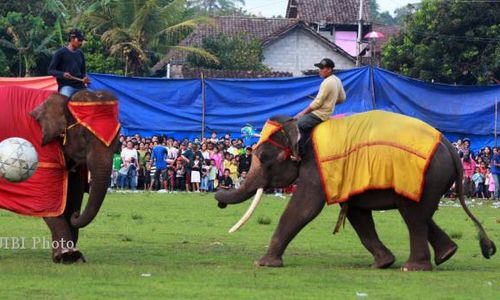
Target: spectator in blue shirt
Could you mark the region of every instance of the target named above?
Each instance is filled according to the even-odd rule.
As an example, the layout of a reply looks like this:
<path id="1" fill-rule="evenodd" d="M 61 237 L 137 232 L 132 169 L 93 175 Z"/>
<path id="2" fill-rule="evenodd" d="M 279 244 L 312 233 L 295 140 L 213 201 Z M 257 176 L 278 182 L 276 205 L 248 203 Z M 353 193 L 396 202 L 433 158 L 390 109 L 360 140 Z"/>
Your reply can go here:
<path id="1" fill-rule="evenodd" d="M 168 151 L 166 147 L 161 144 L 161 136 L 158 140 L 154 142 L 154 146 L 152 152 L 152 156 L 153 164 L 156 168 L 156 169 L 151 185 L 150 190 L 154 189 L 155 184 L 160 183 L 160 188 L 163 178 L 163 173 L 165 173 L 167 168 Z"/>

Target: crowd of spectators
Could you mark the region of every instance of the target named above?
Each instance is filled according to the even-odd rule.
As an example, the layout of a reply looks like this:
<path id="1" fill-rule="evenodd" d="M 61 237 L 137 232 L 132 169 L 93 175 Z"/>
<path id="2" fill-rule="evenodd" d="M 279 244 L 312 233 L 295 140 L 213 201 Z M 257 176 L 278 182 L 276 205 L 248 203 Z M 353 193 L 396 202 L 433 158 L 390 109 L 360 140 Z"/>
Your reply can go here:
<path id="1" fill-rule="evenodd" d="M 228 189 L 237 188 L 244 182 L 251 163 L 252 147 L 245 147 L 242 139 L 232 139 L 228 133 L 219 138 L 216 132 L 212 132 L 211 138 L 195 139 L 191 142 L 187 139 L 179 140 L 162 136 L 142 137 L 138 134 L 127 137 L 121 135 L 119 139 L 122 146 L 121 153 L 114 153 L 111 189 L 115 188 L 119 190 L 129 189 L 134 191 L 139 190 L 174 192 L 178 191 L 197 192 L 212 192 L 218 189 Z"/>
<path id="2" fill-rule="evenodd" d="M 147 138 L 138 135 L 126 137 L 120 135 L 121 152 L 114 155 L 114 164 L 112 176 L 112 187 L 121 190 L 125 189 L 173 192 L 177 191 L 200 192 L 212 192 L 218 189 L 228 189 L 237 188 L 245 181 L 252 159 L 252 148 L 245 146 L 241 138 L 232 138 L 229 134 L 219 137 L 214 131 L 209 138 L 195 138 L 192 142 L 187 139 L 179 140 L 162 136 L 155 136 Z M 466 138 L 452 143 L 461 157 L 464 172 L 463 183 L 466 197 L 473 197 L 487 199 L 498 199 L 500 184 L 500 153 L 496 148 L 487 146 L 474 153 L 470 147 L 470 140 Z M 451 198 L 456 197 L 456 192 L 453 186 L 446 196 Z"/>
<path id="3" fill-rule="evenodd" d="M 470 149 L 471 144 L 470 139 L 466 138 L 452 143 L 457 150 L 461 158 L 464 171 L 463 180 L 465 196 L 469 198 L 476 197 L 476 198 L 497 200 L 499 197 L 500 164 L 500 153 L 496 147 L 485 146 L 476 153 L 475 153 Z M 449 192 L 449 196 L 454 197 L 456 194 L 453 189 Z"/>

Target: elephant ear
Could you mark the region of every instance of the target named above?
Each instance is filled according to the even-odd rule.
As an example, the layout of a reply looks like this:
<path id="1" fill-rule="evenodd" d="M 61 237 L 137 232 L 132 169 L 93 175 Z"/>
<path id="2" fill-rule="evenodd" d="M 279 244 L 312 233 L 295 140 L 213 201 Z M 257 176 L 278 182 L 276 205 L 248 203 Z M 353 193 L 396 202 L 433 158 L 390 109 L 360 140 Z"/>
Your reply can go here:
<path id="1" fill-rule="evenodd" d="M 39 122 L 42 128 L 42 146 L 49 143 L 60 136 L 64 131 L 67 126 L 66 114 L 65 112 L 68 98 L 62 95 L 54 93 L 55 94 L 50 95 L 47 100 L 34 109 L 30 114 L 33 117 Z"/>
<path id="2" fill-rule="evenodd" d="M 299 155 L 299 144 L 301 137 L 300 131 L 298 127 L 297 122 L 293 120 L 289 120 L 284 124 L 285 126 L 285 130 L 288 136 L 287 139 L 290 144 L 288 145 L 292 151 L 292 155 L 297 156 Z"/>

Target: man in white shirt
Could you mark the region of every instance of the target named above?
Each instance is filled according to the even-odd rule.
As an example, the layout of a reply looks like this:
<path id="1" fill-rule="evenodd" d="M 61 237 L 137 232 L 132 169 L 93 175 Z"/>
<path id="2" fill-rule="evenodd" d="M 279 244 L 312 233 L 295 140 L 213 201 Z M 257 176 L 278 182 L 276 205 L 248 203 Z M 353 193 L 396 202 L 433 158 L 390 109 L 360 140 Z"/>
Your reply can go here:
<path id="1" fill-rule="evenodd" d="M 123 148 L 120 155 L 123 162 L 130 162 L 132 157 L 134 157 L 137 162 L 138 160 L 138 156 L 137 151 L 138 150 L 134 149 L 133 144 L 130 140 L 129 142 L 128 140 L 126 148 Z"/>

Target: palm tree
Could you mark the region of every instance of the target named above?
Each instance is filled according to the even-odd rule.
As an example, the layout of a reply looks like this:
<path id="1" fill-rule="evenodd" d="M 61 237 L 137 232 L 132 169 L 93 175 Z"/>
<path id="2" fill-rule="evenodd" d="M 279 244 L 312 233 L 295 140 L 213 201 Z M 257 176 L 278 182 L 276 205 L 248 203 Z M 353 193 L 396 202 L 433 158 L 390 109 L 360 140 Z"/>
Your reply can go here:
<path id="1" fill-rule="evenodd" d="M 168 50 L 182 50 L 196 53 L 210 60 L 217 62 L 217 58 L 205 50 L 193 47 L 176 46 L 184 38 L 199 24 L 209 22 L 208 18 L 198 18 L 186 19 L 186 0 L 175 0 L 171 1 L 159 0 L 129 0 L 125 6 L 122 1 L 110 0 L 101 0 L 90 6 L 85 14 L 84 19 L 95 34 L 101 35 L 101 39 L 109 48 L 111 55 L 123 58 L 125 62 L 125 75 L 142 75 L 148 68 L 147 64 L 151 58 L 159 58 L 165 55 Z"/>
<path id="2" fill-rule="evenodd" d="M 5 16 L 0 18 L 0 28 L 8 36 L 0 38 L 0 46 L 17 51 L 18 72 L 18 76 L 21 77 L 24 69 L 24 73 L 27 77 L 31 76 L 33 70 L 36 66 L 37 58 L 41 55 L 50 55 L 49 50 L 47 46 L 52 42 L 55 33 L 49 33 L 44 21 L 40 17 L 36 17 L 30 14 L 26 15 L 16 12 L 10 12 Z"/>

